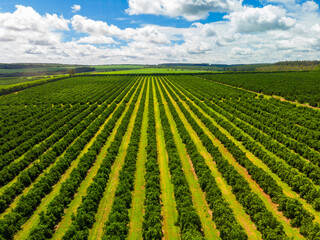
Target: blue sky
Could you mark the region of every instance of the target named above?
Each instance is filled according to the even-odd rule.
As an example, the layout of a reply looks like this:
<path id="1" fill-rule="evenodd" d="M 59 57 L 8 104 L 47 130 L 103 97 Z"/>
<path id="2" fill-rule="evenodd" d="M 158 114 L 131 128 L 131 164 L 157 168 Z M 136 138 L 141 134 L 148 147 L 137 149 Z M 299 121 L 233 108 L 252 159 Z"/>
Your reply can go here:
<path id="1" fill-rule="evenodd" d="M 1 0 L 0 5 L 0 62 L 53 62 L 87 64 L 132 63 L 140 63 L 151 64 L 167 62 L 244 63 L 274 62 L 284 60 L 312 60 L 320 58 L 320 24 L 319 1 L 283 0 L 173 0 L 100 0 L 64 1 L 60 0 L 50 1 L 28 0 Z"/>
<path id="2" fill-rule="evenodd" d="M 149 14 L 133 15 L 126 14 L 125 10 L 129 8 L 128 0 L 96 0 L 68 1 L 60 0 L 50 1 L 28 0 L 3 0 L 0 2 L 1 12 L 12 12 L 16 9 L 14 5 L 32 6 L 39 14 L 44 14 L 48 13 L 53 14 L 62 15 L 66 18 L 71 18 L 74 14 L 70 8 L 75 4 L 81 6 L 81 10 L 78 13 L 91 19 L 104 21 L 111 24 L 114 24 L 121 28 L 132 27 L 138 27 L 142 24 L 157 24 L 165 26 L 180 27 L 190 27 L 190 22 L 181 17 L 179 19 L 162 16 L 158 16 Z M 200 19 L 199 22 L 204 23 L 219 21 L 223 20 L 224 12 L 216 12 L 214 13 L 209 13 L 209 17 L 204 19 Z M 262 5 L 261 1 L 251 0 L 245 0 L 242 4 L 257 7 Z"/>

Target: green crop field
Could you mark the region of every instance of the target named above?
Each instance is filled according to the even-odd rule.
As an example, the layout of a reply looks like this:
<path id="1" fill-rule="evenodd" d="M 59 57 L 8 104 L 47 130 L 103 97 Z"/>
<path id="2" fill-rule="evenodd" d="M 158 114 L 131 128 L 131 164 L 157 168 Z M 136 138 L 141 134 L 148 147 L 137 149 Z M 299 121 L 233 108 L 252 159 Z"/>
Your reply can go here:
<path id="1" fill-rule="evenodd" d="M 167 73 L 197 73 L 204 72 L 206 71 L 198 70 L 181 69 L 167 68 L 136 68 L 138 69 L 133 69 L 121 70 L 113 72 L 111 71 L 105 72 L 101 72 L 103 74 L 107 73 L 110 74 L 148 74 Z M 98 71 L 99 74 L 100 71 Z"/>
<path id="2" fill-rule="evenodd" d="M 125 65 L 103 65 L 91 66 L 89 67 L 94 67 L 96 72 L 105 72 L 127 70 L 139 69 L 144 68 L 144 65 L 127 65 L 123 64 Z"/>
<path id="3" fill-rule="evenodd" d="M 34 72 L 49 71 L 58 71 L 63 70 L 71 68 L 67 66 L 65 67 L 53 67 L 47 66 L 49 67 L 30 68 L 14 69 L 0 69 L 0 73 L 17 73 L 15 72 L 24 73 Z"/>
<path id="4" fill-rule="evenodd" d="M 30 82 L 36 80 L 42 79 L 46 77 L 42 76 L 35 76 L 33 77 L 12 77 L 0 78 L 0 86 L 3 85 L 9 85 L 16 84 L 24 82 Z"/>
<path id="5" fill-rule="evenodd" d="M 320 71 L 311 71 L 309 72 L 293 72 L 271 73 L 255 73 L 215 75 L 211 75 L 203 76 L 205 78 L 214 81 L 245 89 L 264 94 L 269 95 L 281 96 L 287 100 L 294 101 L 301 103 L 307 103 L 315 107 L 320 106 Z"/>
<path id="6" fill-rule="evenodd" d="M 294 88 L 299 89 L 295 93 L 305 96 L 313 95 L 307 86 L 317 86 L 317 73 L 298 73 L 293 78 L 291 73 L 223 74 L 197 75 L 197 71 L 142 68 L 122 71 L 123 75 L 79 75 L 58 77 L 49 82 L 40 80 L 38 85 L 29 85 L 18 79 L 15 85 L 8 85 L 0 98 L 0 239 L 32 240 L 51 239 L 113 239 L 149 240 L 186 239 L 221 239 L 225 240 L 266 239 L 320 239 L 320 110 L 304 106 L 271 96 L 278 90 L 277 95 L 283 97 L 292 94 Z M 290 86 L 285 92 L 282 84 Z M 271 84 L 276 80 L 280 81 L 278 85 Z M 307 82 L 300 82 L 308 76 Z"/>

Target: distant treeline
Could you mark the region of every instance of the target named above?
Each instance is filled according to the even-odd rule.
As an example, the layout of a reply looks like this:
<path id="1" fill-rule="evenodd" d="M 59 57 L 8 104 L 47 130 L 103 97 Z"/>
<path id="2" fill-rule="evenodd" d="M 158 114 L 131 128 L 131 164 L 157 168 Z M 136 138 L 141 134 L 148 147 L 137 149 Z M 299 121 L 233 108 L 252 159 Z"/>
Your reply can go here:
<path id="1" fill-rule="evenodd" d="M 69 74 L 71 69 L 75 73 L 80 73 L 91 72 L 95 71 L 95 68 L 91 67 L 78 67 L 76 68 L 69 68 L 54 70 L 48 70 L 45 68 L 43 68 L 43 70 L 31 72 L 30 71 L 26 72 L 16 72 L 4 73 L 0 73 L 0 78 L 3 77 L 26 77 L 44 75 L 52 75 Z M 22 68 L 12 68 L 15 69 L 24 69 Z M 34 68 L 34 65 L 32 65 L 33 67 L 31 68 Z"/>
<path id="2" fill-rule="evenodd" d="M 255 70 L 260 71 L 303 71 L 320 70 L 320 61 L 285 61 L 283 62 L 279 62 L 274 64 L 270 66 L 266 66 L 260 67 Z"/>
<path id="3" fill-rule="evenodd" d="M 78 67 L 74 65 L 54 64 L 32 63 L 29 64 L 27 63 L 16 63 L 8 64 L 0 63 L 0 69 L 16 69 L 33 68 L 40 68 L 57 67 L 69 67 L 67 66 L 74 67 Z"/>
<path id="4" fill-rule="evenodd" d="M 154 66 L 148 66 L 150 67 L 171 68 L 182 69 L 180 68 L 194 70 L 217 71 L 238 71 L 242 72 L 255 71 L 263 72 L 286 71 L 303 71 L 320 70 L 320 61 L 282 61 L 284 62 L 279 62 L 272 64 L 237 64 L 233 65 L 221 64 L 195 63 L 197 64 L 177 63 L 167 63 L 161 64 Z"/>
<path id="5" fill-rule="evenodd" d="M 278 62 L 273 65 L 285 65 L 294 66 L 298 65 L 311 66 L 318 66 L 320 65 L 320 61 L 319 61 L 313 60 L 315 61 L 288 61 Z"/>
<path id="6" fill-rule="evenodd" d="M 205 63 L 195 64 L 184 64 L 164 63 L 166 64 L 161 64 L 154 66 L 147 66 L 152 68 L 156 67 L 161 68 L 185 69 L 192 70 L 215 71 L 254 71 L 258 68 L 267 66 L 271 66 L 273 64 L 239 64 L 235 65 L 219 64 L 209 64 Z"/>
<path id="7" fill-rule="evenodd" d="M 273 72 L 296 71 L 320 71 L 320 61 L 284 61 L 271 64 L 266 63 L 260 64 L 236 64 L 232 65 L 222 64 L 194 63 L 166 63 L 155 65 L 147 65 L 143 68 L 168 68 L 175 69 L 198 70 L 206 71 L 227 72 Z M 48 64 L 43 63 L 31 64 L 26 63 L 8 64 L 0 64 L 0 78 L 7 77 L 25 77 L 45 75 L 52 75 L 76 73 L 81 73 L 97 71 L 105 71 L 130 70 L 134 68 L 128 67 L 124 67 L 121 65 L 115 65 L 110 69 L 107 64 L 105 68 L 81 65 Z M 17 72 L 13 70 L 17 68 Z"/>
<path id="8" fill-rule="evenodd" d="M 92 72 L 95 71 L 95 68 L 93 67 L 81 67 L 77 68 L 74 69 L 76 74 L 77 73 Z"/>

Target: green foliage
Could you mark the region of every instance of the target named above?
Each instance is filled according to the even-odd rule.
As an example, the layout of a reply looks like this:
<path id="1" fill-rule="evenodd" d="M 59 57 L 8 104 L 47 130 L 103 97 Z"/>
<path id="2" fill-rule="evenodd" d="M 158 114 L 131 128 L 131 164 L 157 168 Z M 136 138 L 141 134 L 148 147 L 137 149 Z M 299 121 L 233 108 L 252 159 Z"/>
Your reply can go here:
<path id="1" fill-rule="evenodd" d="M 253 121 L 249 121 L 251 116 L 254 116 L 257 109 L 248 104 L 242 111 L 245 112 L 252 108 L 255 110 L 245 115 L 238 114 L 239 106 L 244 102 L 248 101 L 258 103 L 254 98 L 246 98 L 239 100 L 237 94 L 229 100 L 229 98 L 219 101 L 215 95 L 220 95 L 220 91 L 214 91 L 212 87 L 216 85 L 220 88 L 219 84 L 213 84 L 209 83 L 211 87 L 205 82 L 202 83 L 207 87 L 205 89 L 201 88 L 201 83 L 190 78 L 187 85 L 181 81 L 176 81 L 183 85 L 183 88 L 177 87 L 204 111 L 246 147 L 268 165 L 272 171 L 276 173 L 281 179 L 289 184 L 302 198 L 306 198 L 310 202 L 314 202 L 314 207 L 317 205 L 320 192 L 315 188 L 308 178 L 279 161 L 274 159 L 253 141 L 245 136 L 232 125 L 228 121 L 233 123 L 245 132 L 249 134 L 254 138 L 260 141 L 268 136 L 255 129 L 250 125 L 243 123 L 246 122 L 250 122 L 254 127 L 258 121 L 262 121 L 260 115 Z M 262 169 L 256 166 L 247 158 L 246 154 L 242 151 L 226 136 L 205 116 L 188 100 L 176 91 L 187 103 L 192 110 L 208 128 L 224 145 L 240 164 L 245 167 L 250 175 L 271 198 L 273 202 L 279 204 L 278 208 L 287 218 L 291 219 L 291 226 L 300 228 L 300 232 L 308 239 L 313 239 L 313 233 L 304 230 L 307 228 L 320 229 L 320 224 L 312 222 L 314 218 L 297 200 L 287 197 L 275 180 Z M 241 204 L 245 204 L 245 208 L 259 205 L 259 201 L 252 194 L 243 201 L 238 197 L 240 189 L 245 185 L 243 184 L 236 185 L 233 191 Z M 268 214 L 259 215 L 265 220 L 259 222 L 258 229 L 265 235 L 270 237 L 275 233 L 279 234 L 281 232 L 279 228 L 274 225 L 277 230 L 273 233 L 263 227 L 265 224 L 271 226 L 275 222 L 270 219 L 265 218 Z M 272 146 L 271 151 L 280 147 L 279 153 L 288 150 L 278 144 L 269 144 L 274 140 L 270 139 L 262 144 L 267 147 Z M 304 161 L 294 155 L 289 158 L 285 157 L 293 153 L 289 151 L 284 155 L 279 156 L 286 160 L 288 164 L 292 164 L 294 158 L 297 161 Z M 209 152 L 214 148 L 208 148 L 208 139 L 206 142 L 202 130 L 198 128 L 197 132 L 203 140 Z M 311 168 L 305 168 L 310 170 L 319 171 L 318 166 Z M 313 174 L 309 176 L 317 180 L 317 174 Z M 226 168 L 224 168 L 221 174 L 226 175 Z M 308 163 L 303 163 L 299 166 L 308 166 Z M 308 112 L 315 110 L 305 108 Z M 292 166 L 299 167 L 298 162 Z M 235 182 L 235 179 L 230 178 L 229 181 Z M 254 214 L 250 209 L 249 215 Z M 238 103 L 235 105 L 235 98 Z M 239 119 L 244 119 L 242 123 Z M 258 217 L 253 217 L 254 221 Z M 201 102 L 197 99 L 204 100 Z M 219 116 L 218 113 L 225 117 Z M 189 114 L 186 110 L 185 114 Z M 192 123 L 193 127 L 196 123 Z M 277 136 L 281 136 L 279 132 Z M 217 163 L 219 168 L 219 161 Z M 263 130 L 267 129 L 262 127 Z"/>
<path id="2" fill-rule="evenodd" d="M 77 214 L 74 216 L 72 224 L 66 232 L 63 238 L 66 239 L 71 239 L 75 238 L 82 232 L 88 232 L 88 229 L 92 227 L 92 226 L 95 221 L 94 215 L 98 208 L 99 203 L 103 196 L 104 190 L 106 186 L 108 180 L 111 167 L 118 153 L 122 139 L 129 123 L 130 116 L 131 116 L 134 109 L 134 106 L 138 98 L 138 93 L 140 92 L 142 85 L 140 84 L 137 91 L 134 95 L 132 102 L 117 131 L 115 136 L 101 165 L 96 176 L 93 179 L 93 181 L 88 188 L 87 194 L 80 205 L 77 210 Z M 110 135 L 112 129 L 115 125 L 117 120 L 121 115 L 125 109 L 124 104 L 122 106 L 110 121 L 113 125 L 109 126 L 111 128 L 107 131 Z M 130 91 L 128 96 L 124 100 L 124 102 L 128 102 L 131 97 L 136 89 L 134 86 Z M 106 142 L 107 136 L 101 135 L 100 141 L 105 140 Z M 87 219 L 91 220 L 88 223 Z"/>
<path id="3" fill-rule="evenodd" d="M 162 88 L 163 92 L 176 123 L 181 137 L 186 146 L 188 152 L 196 172 L 201 188 L 206 194 L 206 199 L 212 211 L 213 218 L 220 232 L 220 237 L 223 239 L 232 239 L 231 236 L 238 235 L 237 239 L 246 239 L 248 238 L 244 230 L 235 219 L 233 212 L 224 198 L 214 178 L 211 174 L 211 172 L 204 159 L 199 153 L 196 146 L 193 142 L 190 135 L 186 129 L 178 114 L 163 87 Z M 206 147 L 212 146 L 212 142 L 208 139 L 202 130 L 192 118 L 189 112 L 185 109 L 176 96 L 177 92 L 173 93 L 170 88 L 166 88 L 177 103 L 191 125 L 199 135 L 201 140 L 203 140 Z"/>
<path id="4" fill-rule="evenodd" d="M 164 132 L 164 136 L 169 162 L 169 166 L 171 177 L 171 181 L 174 187 L 174 194 L 176 202 L 178 214 L 178 219 L 177 223 L 180 228 L 182 236 L 182 239 L 203 239 L 202 234 L 200 218 L 197 213 L 193 205 L 191 193 L 188 183 L 182 169 L 182 165 L 181 162 L 176 145 L 175 144 L 173 136 L 165 109 L 161 99 L 162 99 L 157 85 L 156 86 L 156 94 L 159 104 L 160 115 L 162 127 Z"/>
<path id="5" fill-rule="evenodd" d="M 162 222 L 161 212 L 160 193 L 161 195 L 160 178 L 160 172 L 157 159 L 158 159 L 157 147 L 156 136 L 156 126 L 154 108 L 154 99 L 152 80 L 149 80 L 149 100 L 148 119 L 147 140 L 148 144 L 146 149 L 147 151 L 147 160 L 145 164 L 146 171 L 145 178 L 145 186 L 146 190 L 145 195 L 145 211 L 143 223 L 143 238 L 148 239 L 161 240 L 163 236 L 162 229 L 161 220 Z"/>
<path id="6" fill-rule="evenodd" d="M 268 95 L 274 95 L 281 96 L 288 100 L 293 101 L 297 101 L 301 103 L 308 103 L 312 106 L 318 106 L 320 102 L 320 80 L 319 82 L 320 72 L 287 72 L 285 73 L 257 73 L 235 74 L 219 74 L 202 76 L 205 78 L 213 81 L 218 82 L 253 91 L 258 93 L 262 93 Z"/>
<path id="7" fill-rule="evenodd" d="M 18 83 L 9 85 L 5 85 L 1 86 L 0 84 L 0 96 L 3 95 L 9 94 L 15 92 L 16 92 L 32 87 L 42 85 L 47 83 L 54 82 L 60 80 L 66 79 L 68 77 L 64 76 L 58 76 L 60 77 L 56 77 L 41 79 L 37 80 L 39 79 L 24 81 L 20 81 L 19 79 Z M 15 82 L 17 82 L 16 80 Z"/>
<path id="8" fill-rule="evenodd" d="M 199 183 L 212 214 L 212 218 L 219 231 L 221 239 L 248 239 L 246 232 L 239 223 L 216 182 L 207 163 L 198 149 L 180 116 L 183 115 L 215 162 L 215 166 L 232 189 L 233 193 L 265 239 L 285 239 L 286 235 L 282 225 L 250 186 L 248 181 L 223 156 L 206 133 L 214 135 L 233 156 L 235 161 L 245 169 L 252 179 L 277 206 L 282 215 L 289 220 L 292 227 L 297 228 L 306 239 L 317 239 L 320 235 L 320 226 L 299 198 L 289 197 L 279 179 L 285 183 L 316 211 L 320 211 L 320 142 L 320 112 L 309 107 L 298 107 L 292 104 L 262 97 L 250 92 L 221 84 L 214 81 L 230 84 L 238 81 L 247 87 L 252 85 L 259 91 L 275 91 L 316 105 L 318 93 L 306 88 L 312 85 L 317 89 L 316 73 L 275 73 L 270 75 L 259 73 L 255 74 L 236 74 L 210 75 L 214 82 L 189 75 L 163 75 L 145 80 L 145 87 L 142 91 L 142 79 L 137 76 L 113 76 L 73 77 L 33 87 L 18 93 L 0 97 L 0 184 L 3 188 L 0 197 L 0 213 L 5 212 L 17 196 L 30 187 L 27 191 L 0 220 L 0 239 L 12 239 L 45 198 L 90 141 L 90 147 L 62 184 L 61 188 L 39 216 L 40 220 L 27 239 L 48 239 L 52 237 L 65 212 L 94 163 L 120 117 L 127 110 L 103 161 L 72 219 L 72 223 L 64 235 L 63 239 L 87 239 L 95 221 L 95 215 L 109 180 L 109 175 L 135 107 L 138 109 L 133 129 L 109 218 L 105 226 L 103 239 L 126 239 L 129 231 L 130 213 L 141 127 L 145 103 L 149 100 L 147 135 L 145 189 L 142 235 L 144 239 L 162 239 L 161 193 L 154 109 L 154 96 L 158 99 L 161 121 L 169 163 L 169 168 L 178 215 L 177 224 L 181 232 L 181 239 L 203 239 L 202 223 L 193 204 L 192 193 L 185 176 L 166 111 L 168 106 L 178 131 L 187 151 Z M 246 156 L 249 152 L 266 165 L 262 169 Z M 307 76 L 311 77 L 295 90 L 297 82 Z M 135 106 L 140 92 L 143 96 L 139 106 Z M 199 124 L 199 120 L 207 127 L 206 132 Z M 148 100 L 146 96 L 147 83 L 150 90 Z M 279 77 L 285 78 L 276 83 L 272 82 Z M 102 130 L 102 124 L 113 114 Z M 156 95 L 152 95 L 154 86 Z"/>
<path id="9" fill-rule="evenodd" d="M 40 157 L 40 162 L 27 169 L 27 173 L 34 182 L 37 176 L 56 160 L 56 157 L 59 155 L 68 147 L 63 157 L 59 159 L 46 175 L 42 176 L 33 186 L 25 196 L 19 200 L 16 207 L 2 219 L 1 225 L 5 227 L 0 229 L 0 235 L 5 237 L 10 240 L 15 232 L 19 230 L 20 226 L 28 219 L 36 208 L 40 203 L 43 197 L 52 191 L 52 186 L 59 181 L 60 177 L 69 167 L 73 160 L 75 160 L 82 149 L 90 140 L 95 134 L 108 116 L 113 112 L 117 105 L 111 102 L 117 102 L 125 96 L 127 92 L 123 91 L 127 85 L 124 85 L 120 88 L 115 88 L 107 94 L 101 95 L 94 99 L 98 103 L 102 99 L 102 103 L 100 107 L 96 103 L 92 105 L 86 113 L 81 114 L 73 120 L 68 122 L 68 124 L 74 124 L 72 131 L 61 131 L 68 134 L 61 140 L 56 143 L 62 146 L 53 146 L 52 149 Z M 39 231 L 33 232 L 37 237 L 39 233 L 43 231 L 43 226 L 47 226 L 49 233 L 55 225 L 51 218 L 52 213 L 55 217 L 56 221 L 60 221 L 61 217 L 58 212 L 63 213 L 63 208 L 57 207 L 61 204 L 65 204 L 72 199 L 70 196 L 75 189 L 74 185 L 79 184 L 79 180 L 85 177 L 87 171 L 94 161 L 95 157 L 102 145 L 101 139 L 97 138 L 95 144 L 93 144 L 88 153 L 83 156 L 83 161 L 72 175 L 73 180 L 69 183 L 65 183 L 64 187 L 68 190 L 62 193 L 68 195 L 57 201 L 60 204 L 53 204 L 53 208 L 49 211 L 48 217 L 43 216 L 42 218 L 45 224 L 39 226 Z M 20 194 L 29 182 L 24 178 L 20 178 L 17 182 L 9 187 L 0 197 L 2 199 L 6 201 L 6 206 L 2 207 L 3 210 L 8 207 L 10 203 L 14 198 L 16 194 Z M 106 81 L 105 83 L 109 84 L 113 82 Z M 104 134 L 108 133 L 108 130 L 105 130 Z M 45 157 L 52 153 L 51 157 Z M 5 98 L 10 99 L 7 95 Z M 127 84 L 131 84 L 130 80 Z M 70 147 L 67 146 L 72 143 Z M 50 224 L 46 221 L 49 220 Z"/>
<path id="10" fill-rule="evenodd" d="M 129 211 L 132 201 L 132 197 L 131 193 L 134 187 L 134 180 L 136 169 L 136 165 L 137 157 L 139 149 L 139 145 L 141 133 L 141 129 L 143 118 L 143 114 L 145 105 L 147 88 L 147 84 L 145 84 L 144 88 L 136 116 L 135 122 L 133 127 L 129 145 L 127 150 L 127 154 L 124 160 L 124 164 L 119 174 L 119 181 L 111 211 L 109 215 L 109 218 L 105 225 L 103 239 L 126 239 L 129 231 L 128 223 L 130 222 Z M 129 117 L 128 120 L 129 123 Z"/>

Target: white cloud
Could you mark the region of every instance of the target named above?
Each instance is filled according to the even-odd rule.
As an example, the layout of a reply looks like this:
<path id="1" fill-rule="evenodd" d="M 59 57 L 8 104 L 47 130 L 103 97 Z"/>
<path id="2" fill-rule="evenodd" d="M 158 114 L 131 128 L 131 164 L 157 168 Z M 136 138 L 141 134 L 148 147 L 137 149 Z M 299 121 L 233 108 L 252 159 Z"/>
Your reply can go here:
<path id="1" fill-rule="evenodd" d="M 152 26 L 146 26 L 144 27 L 135 29 L 129 28 L 123 30 L 121 35 L 126 39 L 131 39 L 135 41 L 142 42 L 146 42 L 156 44 L 169 44 L 170 42 L 165 35 L 157 30 L 156 27 Z"/>
<path id="2" fill-rule="evenodd" d="M 316 24 L 312 26 L 311 29 L 315 34 L 318 33 L 320 33 L 320 25 L 318 24 Z"/>
<path id="3" fill-rule="evenodd" d="M 15 39 L 15 35 L 10 33 L 9 35 L 9 32 L 5 29 L 0 27 L 0 42 L 7 42 L 14 41 Z"/>
<path id="4" fill-rule="evenodd" d="M 313 12 L 319 10 L 319 5 L 313 1 L 306 1 L 308 2 L 304 2 L 302 5 L 302 10 L 306 12 Z"/>
<path id="5" fill-rule="evenodd" d="M 93 36 L 83 37 L 76 41 L 79 43 L 96 44 L 109 44 L 116 43 L 111 37 L 99 36 L 95 36 L 91 35 Z"/>
<path id="6" fill-rule="evenodd" d="M 55 14 L 52 15 L 48 14 L 42 16 L 33 9 L 33 8 L 20 5 L 16 5 L 16 11 L 13 13 L 0 13 L 0 26 L 7 29 L 17 31 L 40 31 L 45 32 L 49 30 L 68 30 L 68 20 L 64 19 L 63 17 L 59 17 Z"/>
<path id="7" fill-rule="evenodd" d="M 212 37 L 217 35 L 217 33 L 214 25 L 212 24 L 207 24 L 195 23 L 191 25 L 194 26 L 201 30 L 203 34 L 207 37 Z"/>
<path id="8" fill-rule="evenodd" d="M 46 14 L 42 16 L 33 9 L 33 8 L 20 5 L 16 5 L 16 10 L 12 13 L 0 13 L 0 40 L 2 43 L 0 46 L 0 51 L 2 54 L 2 61 L 7 62 L 13 59 L 17 59 L 14 61 L 21 61 L 25 57 L 28 59 L 35 59 L 35 56 L 42 56 L 36 61 L 40 61 L 43 59 L 42 54 L 46 54 L 51 49 L 61 45 L 62 35 L 62 31 L 68 31 L 69 20 L 65 19 L 61 16 L 59 17 L 55 14 Z"/>
<path id="9" fill-rule="evenodd" d="M 153 25 L 142 25 L 136 28 L 121 28 L 103 21 L 95 21 L 84 16 L 76 15 L 69 19 L 53 14 L 47 14 L 41 15 L 32 8 L 18 5 L 14 12 L 0 13 L 0 62 L 53 62 L 87 64 L 119 63 L 123 62 L 132 63 L 188 62 L 229 63 L 275 62 L 284 59 L 288 60 L 305 59 L 320 59 L 320 16 L 317 4 L 313 1 L 309 1 L 299 4 L 292 1 L 282 0 L 283 4 L 277 5 L 275 0 L 273 0 L 273 5 L 256 8 L 246 6 L 233 8 L 224 20 L 205 24 L 197 22 L 193 23 L 188 27 L 182 28 Z M 190 4 L 207 4 L 211 2 L 224 2 L 222 1 L 188 0 L 172 1 L 179 6 Z M 193 14 L 181 15 L 187 12 L 175 10 L 177 6 L 172 5 L 172 11 L 168 13 L 185 17 L 200 16 L 200 12 L 196 8 Z M 66 33 L 70 34 L 69 24 L 78 34 L 74 34 L 72 40 L 65 40 Z M 160 9 L 164 6 L 164 1 L 148 1 L 152 9 L 156 9 L 155 3 L 160 3 Z M 290 9 L 286 7 L 291 2 Z M 208 13 L 207 9 L 204 13 Z"/>
<path id="10" fill-rule="evenodd" d="M 290 50 L 294 49 L 297 52 L 303 52 L 312 51 L 313 48 L 318 44 L 317 39 L 313 38 L 308 38 L 300 36 L 299 36 L 292 38 L 278 41 L 277 49 L 282 50 Z"/>
<path id="11" fill-rule="evenodd" d="M 127 18 L 119 17 L 117 18 L 115 18 L 115 20 L 120 21 L 124 21 L 129 20 Z"/>
<path id="12" fill-rule="evenodd" d="M 56 14 L 50 15 L 51 14 L 46 14 L 45 18 L 42 17 L 42 18 L 47 26 L 46 30 L 69 30 L 69 29 L 68 25 L 70 21 L 65 19 L 61 16 L 62 17 L 58 17 Z"/>
<path id="13" fill-rule="evenodd" d="M 25 50 L 26 55 L 27 54 L 34 55 L 44 54 L 46 52 L 42 49 L 40 48 L 42 47 L 34 46 L 32 47 L 31 47 Z"/>
<path id="14" fill-rule="evenodd" d="M 231 51 L 232 54 L 235 55 L 251 55 L 253 52 L 253 50 L 249 48 L 243 48 L 237 47 L 233 47 Z"/>
<path id="15" fill-rule="evenodd" d="M 106 23 L 102 21 L 95 21 L 79 15 L 75 15 L 71 20 L 71 22 L 73 29 L 77 31 L 94 35 L 116 35 L 120 33 L 121 32 L 119 28 L 113 25 L 109 25 Z"/>
<path id="16" fill-rule="evenodd" d="M 96 36 L 109 36 L 116 37 L 123 40 L 130 41 L 136 41 L 153 43 L 158 44 L 168 44 L 169 42 L 165 35 L 158 32 L 155 28 L 151 26 L 147 26 L 135 29 L 131 28 L 121 29 L 113 25 L 109 25 L 105 22 L 99 21 L 95 21 L 79 15 L 75 15 L 72 19 L 71 22 L 73 29 L 79 32 L 86 33 L 90 35 L 95 36 L 95 38 L 99 38 Z"/>
<path id="17" fill-rule="evenodd" d="M 73 13 L 75 13 L 81 10 L 81 6 L 76 4 L 74 4 L 71 8 Z"/>
<path id="18" fill-rule="evenodd" d="M 234 12 L 224 17 L 230 20 L 232 25 L 234 26 L 237 31 L 242 32 L 250 33 L 251 32 L 265 31 L 275 29 L 287 29 L 295 25 L 295 19 L 286 16 L 286 10 L 280 7 L 269 5 L 262 8 L 245 7 L 239 11 Z"/>
<path id="19" fill-rule="evenodd" d="M 129 0 L 129 8 L 125 11 L 131 15 L 146 14 L 163 15 L 171 17 L 182 17 L 190 21 L 192 21 L 207 18 L 210 12 L 229 12 L 238 8 L 242 6 L 242 0 L 151 0 L 153 1 L 145 0 Z"/>

